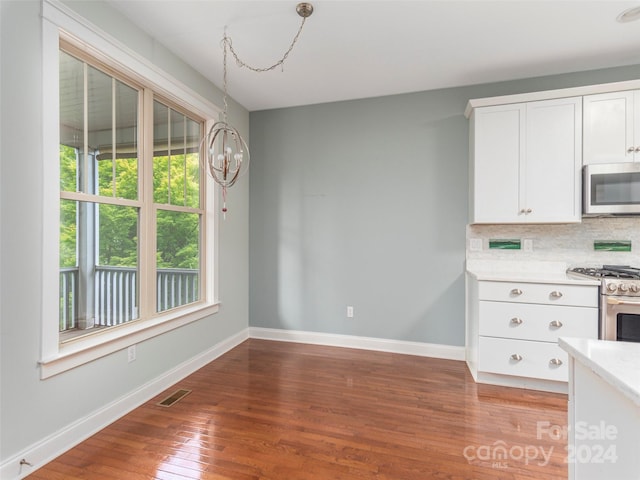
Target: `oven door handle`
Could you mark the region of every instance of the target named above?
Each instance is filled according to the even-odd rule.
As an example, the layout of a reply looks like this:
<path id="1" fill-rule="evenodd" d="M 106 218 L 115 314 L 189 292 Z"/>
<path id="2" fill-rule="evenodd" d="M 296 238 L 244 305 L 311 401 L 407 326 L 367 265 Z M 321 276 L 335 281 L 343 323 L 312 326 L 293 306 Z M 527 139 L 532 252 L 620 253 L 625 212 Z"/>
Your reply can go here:
<path id="1" fill-rule="evenodd" d="M 608 305 L 621 305 L 636 306 L 640 307 L 640 302 L 634 302 L 630 301 L 620 300 L 614 297 L 607 297 L 606 301 Z"/>

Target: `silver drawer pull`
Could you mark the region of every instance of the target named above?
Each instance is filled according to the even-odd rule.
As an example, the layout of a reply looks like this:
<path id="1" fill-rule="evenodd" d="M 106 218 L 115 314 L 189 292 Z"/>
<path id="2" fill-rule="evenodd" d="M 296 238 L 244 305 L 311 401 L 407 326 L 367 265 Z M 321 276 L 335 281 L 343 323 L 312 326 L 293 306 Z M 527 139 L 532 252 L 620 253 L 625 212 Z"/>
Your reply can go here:
<path id="1" fill-rule="evenodd" d="M 632 145 L 631 147 L 628 147 L 627 152 L 628 153 L 632 153 L 636 150 L 635 149 Z"/>
<path id="2" fill-rule="evenodd" d="M 511 318 L 510 323 L 515 325 L 519 325 L 523 323 L 523 320 L 521 318 L 515 317 L 513 318 Z"/>
<path id="3" fill-rule="evenodd" d="M 521 355 L 517 354 L 513 354 L 510 356 L 511 360 L 518 361 L 520 361 L 524 358 Z"/>
<path id="4" fill-rule="evenodd" d="M 562 322 L 558 321 L 559 320 L 555 320 L 550 322 L 549 326 L 553 328 L 560 328 L 563 326 Z"/>
<path id="5" fill-rule="evenodd" d="M 520 295 L 524 292 L 518 288 L 514 288 L 516 289 L 512 289 L 510 293 L 512 294 L 510 295 Z"/>
<path id="6" fill-rule="evenodd" d="M 558 291 L 552 291 L 550 295 L 554 298 L 561 298 L 563 296 L 562 292 Z"/>
<path id="7" fill-rule="evenodd" d="M 549 363 L 551 365 L 555 366 L 559 366 L 563 364 L 562 360 L 558 358 L 552 358 Z"/>

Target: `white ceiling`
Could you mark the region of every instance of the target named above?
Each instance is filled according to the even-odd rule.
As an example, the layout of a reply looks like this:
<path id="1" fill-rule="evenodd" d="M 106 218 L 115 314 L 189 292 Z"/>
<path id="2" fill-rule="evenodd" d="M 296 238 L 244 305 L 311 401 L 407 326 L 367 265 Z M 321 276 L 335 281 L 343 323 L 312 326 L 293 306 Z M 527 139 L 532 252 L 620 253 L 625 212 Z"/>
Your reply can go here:
<path id="1" fill-rule="evenodd" d="M 240 69 L 230 57 L 228 72 L 228 93 L 250 111 L 427 90 L 634 64 L 640 64 L 640 20 L 622 24 L 615 19 L 624 9 L 640 6 L 639 1 L 595 0 L 438 0 L 314 0 L 314 14 L 306 22 L 298 43 L 281 69 L 263 73 Z M 222 39 L 225 26 L 235 49 L 244 62 L 256 67 L 268 66 L 282 58 L 302 21 L 295 11 L 297 1 L 149 0 L 106 0 L 142 29 L 222 88 Z"/>

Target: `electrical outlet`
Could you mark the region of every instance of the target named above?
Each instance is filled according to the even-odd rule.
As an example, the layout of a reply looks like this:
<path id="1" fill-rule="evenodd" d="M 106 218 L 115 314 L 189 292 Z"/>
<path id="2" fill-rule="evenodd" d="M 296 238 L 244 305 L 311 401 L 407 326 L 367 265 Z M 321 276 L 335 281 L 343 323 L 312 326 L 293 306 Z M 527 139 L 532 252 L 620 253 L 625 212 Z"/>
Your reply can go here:
<path id="1" fill-rule="evenodd" d="M 480 238 L 473 238 L 469 239 L 469 250 L 472 251 L 482 251 L 483 245 L 482 239 Z"/>
<path id="2" fill-rule="evenodd" d="M 347 306 L 347 318 L 353 318 L 354 316 L 354 310 L 353 306 Z"/>
<path id="3" fill-rule="evenodd" d="M 136 345 L 132 345 L 128 347 L 127 352 L 127 358 L 129 363 L 130 363 L 136 360 Z"/>

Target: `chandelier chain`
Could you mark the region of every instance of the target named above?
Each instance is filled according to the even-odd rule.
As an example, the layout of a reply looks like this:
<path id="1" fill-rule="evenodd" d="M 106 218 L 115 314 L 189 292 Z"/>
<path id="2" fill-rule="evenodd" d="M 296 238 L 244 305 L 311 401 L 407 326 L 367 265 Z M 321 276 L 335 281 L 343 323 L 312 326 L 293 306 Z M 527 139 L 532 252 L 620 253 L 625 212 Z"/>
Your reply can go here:
<path id="1" fill-rule="evenodd" d="M 303 17 L 300 26 L 289 47 L 280 60 L 268 67 L 254 67 L 241 60 L 233 47 L 231 38 L 225 34 L 223 40 L 225 47 L 227 47 L 234 57 L 239 67 L 243 67 L 255 72 L 265 72 L 273 70 L 277 67 L 283 65 L 285 61 L 296 44 L 304 26 L 307 17 Z"/>
<path id="2" fill-rule="evenodd" d="M 223 121 L 216 121 L 202 138 L 201 145 L 206 145 L 206 158 L 211 176 L 222 188 L 223 207 L 222 211 L 225 218 L 227 210 L 226 205 L 227 188 L 233 186 L 244 168 L 245 173 L 249 162 L 249 152 L 248 147 L 238 130 L 228 124 L 228 51 L 232 54 L 240 68 L 244 67 L 255 72 L 265 72 L 270 71 L 283 64 L 295 46 L 302 31 L 307 17 L 313 13 L 313 6 L 308 3 L 299 3 L 296 8 L 296 12 L 302 17 L 302 22 L 289 47 L 280 60 L 268 67 L 261 68 L 251 66 L 240 59 L 233 47 L 231 38 L 227 34 L 226 25 L 221 43 L 223 50 Z"/>
<path id="3" fill-rule="evenodd" d="M 223 114 L 223 120 L 226 124 L 228 121 L 227 116 L 228 104 L 227 95 L 228 97 L 227 88 L 227 43 L 226 39 L 228 38 L 226 32 L 226 26 L 223 41 L 223 94 L 223 101 L 224 105 Z"/>
<path id="4" fill-rule="evenodd" d="M 254 67 L 241 60 L 232 45 L 232 39 L 228 36 L 225 28 L 222 42 L 223 46 L 223 105 L 224 103 L 223 118 L 225 123 L 227 122 L 228 100 L 228 93 L 227 89 L 228 85 L 227 76 L 227 51 L 231 52 L 237 64 L 241 68 L 246 68 L 257 73 L 265 72 L 273 70 L 279 66 L 282 66 L 295 46 L 306 22 L 307 17 L 303 17 L 300 26 L 289 47 L 284 54 L 281 59 L 272 65 L 267 67 Z"/>

